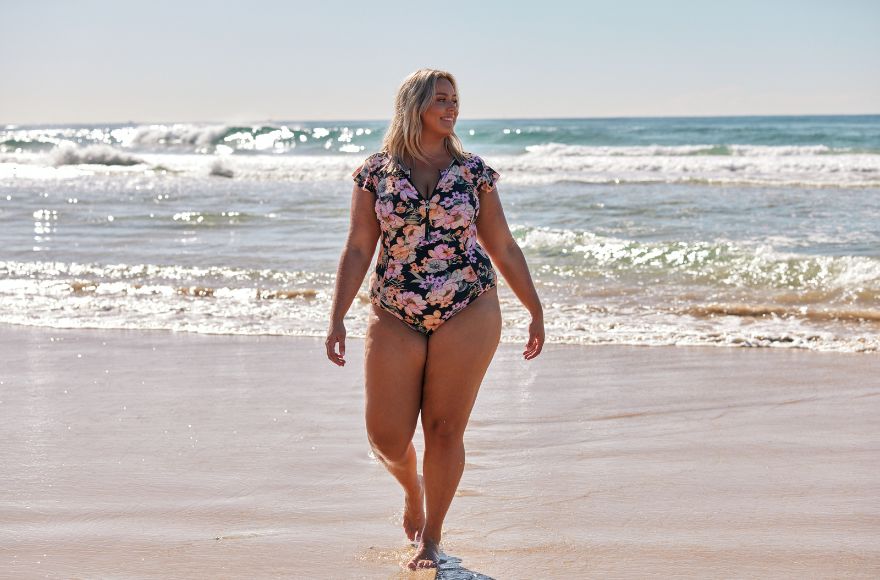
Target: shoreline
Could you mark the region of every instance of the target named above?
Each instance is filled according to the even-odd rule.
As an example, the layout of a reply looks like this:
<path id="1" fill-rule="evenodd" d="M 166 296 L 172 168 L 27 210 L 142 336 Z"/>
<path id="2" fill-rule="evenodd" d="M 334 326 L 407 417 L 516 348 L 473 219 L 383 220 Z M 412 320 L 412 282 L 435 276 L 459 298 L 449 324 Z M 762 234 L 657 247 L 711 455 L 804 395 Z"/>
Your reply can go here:
<path id="1" fill-rule="evenodd" d="M 536 361 L 522 361 L 520 344 L 502 343 L 484 380 L 466 434 L 467 466 L 444 528 L 443 552 L 459 560 L 461 569 L 493 578 L 811 576 L 875 577 L 880 572 L 877 434 L 880 423 L 880 357 L 793 349 L 548 344 Z M 396 483 L 370 455 L 362 417 L 363 339 L 348 337 L 346 366 L 338 369 L 325 359 L 322 338 L 200 334 L 169 331 L 66 329 L 0 325 L 0 415 L 0 459 L 6 467 L 4 502 L 0 503 L 0 576 L 135 576 L 148 578 L 243 577 L 407 577 L 399 566 L 412 552 L 399 526 L 404 498 Z M 421 454 L 421 433 L 414 440 Z"/>
<path id="2" fill-rule="evenodd" d="M 880 112 L 875 113 L 829 113 L 777 114 L 699 115 L 610 116 L 576 117 L 501 117 L 483 118 L 459 117 L 459 122 L 537 121 L 596 120 L 600 121 L 617 120 L 637 120 L 696 119 L 700 120 L 717 119 L 763 119 L 814 118 L 818 119 L 862 117 L 880 117 Z M 346 119 L 301 119 L 297 120 L 265 119 L 232 122 L 215 120 L 187 121 L 155 121 L 145 120 L 105 121 L 59 122 L 50 123 L 0 122 L 5 129 L 30 128 L 41 128 L 90 127 L 96 125 L 118 126 L 137 125 L 175 125 L 187 123 L 202 125 L 249 125 L 265 123 L 298 124 L 359 123 L 389 123 L 391 118 Z"/>
<path id="3" fill-rule="evenodd" d="M 546 342 L 556 348 L 648 348 L 701 349 L 716 350 L 793 351 L 837 355 L 878 356 L 878 351 L 871 348 L 860 350 L 850 350 L 809 347 L 783 340 L 773 340 L 768 343 L 761 343 L 762 338 L 750 343 L 746 338 L 726 343 L 691 342 L 667 343 L 635 342 Z M 255 339 L 298 339 L 323 341 L 324 337 L 310 334 L 288 334 L 268 332 L 250 333 L 200 329 L 192 330 L 169 328 L 134 328 L 87 326 L 67 327 L 46 326 L 0 320 L 0 333 L 5 329 L 16 329 L 52 332 L 97 332 L 157 333 L 171 335 L 188 335 L 212 337 L 237 337 Z M 499 346 L 516 348 L 519 344 L 525 344 L 527 336 L 514 334 L 509 328 L 503 328 Z M 356 328 L 347 335 L 350 340 L 361 341 L 365 339 L 360 328 L 361 320 L 345 320 Z M 523 315 L 524 311 L 511 312 L 510 314 Z M 523 322 L 518 328 L 527 325 Z"/>

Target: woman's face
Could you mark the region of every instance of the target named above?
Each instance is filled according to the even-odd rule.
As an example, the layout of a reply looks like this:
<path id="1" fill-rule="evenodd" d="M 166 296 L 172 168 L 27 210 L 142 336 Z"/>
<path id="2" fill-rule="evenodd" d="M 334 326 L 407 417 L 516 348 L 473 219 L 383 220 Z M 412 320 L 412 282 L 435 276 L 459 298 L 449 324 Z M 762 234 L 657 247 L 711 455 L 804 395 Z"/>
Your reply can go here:
<path id="1" fill-rule="evenodd" d="M 434 98 L 428 108 L 421 116 L 424 131 L 435 133 L 445 136 L 452 134 L 458 113 L 458 98 L 450 81 L 442 77 L 436 82 Z"/>

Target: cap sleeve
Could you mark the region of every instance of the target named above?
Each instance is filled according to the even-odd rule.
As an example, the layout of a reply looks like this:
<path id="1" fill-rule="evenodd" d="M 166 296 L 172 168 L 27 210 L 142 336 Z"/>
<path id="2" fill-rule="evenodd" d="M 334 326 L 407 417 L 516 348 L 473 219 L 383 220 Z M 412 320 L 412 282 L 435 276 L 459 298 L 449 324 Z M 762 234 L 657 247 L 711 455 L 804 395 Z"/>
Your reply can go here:
<path id="1" fill-rule="evenodd" d="M 364 161 L 362 165 L 355 170 L 351 175 L 353 179 L 359 188 L 363 189 L 375 194 L 377 190 L 377 178 L 376 174 L 378 158 L 376 154 L 373 154 Z"/>
<path id="2" fill-rule="evenodd" d="M 475 185 L 476 190 L 480 193 L 485 193 L 490 191 L 495 187 L 495 183 L 500 179 L 501 175 L 489 166 L 478 156 L 474 156 L 476 163 L 474 175 L 476 180 Z"/>

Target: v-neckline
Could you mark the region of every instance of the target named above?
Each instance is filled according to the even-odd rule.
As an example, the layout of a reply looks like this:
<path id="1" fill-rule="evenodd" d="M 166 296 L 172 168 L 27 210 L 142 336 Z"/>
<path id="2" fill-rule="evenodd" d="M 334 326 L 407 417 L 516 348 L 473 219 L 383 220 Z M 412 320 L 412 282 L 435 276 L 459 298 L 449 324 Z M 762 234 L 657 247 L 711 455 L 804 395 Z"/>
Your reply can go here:
<path id="1" fill-rule="evenodd" d="M 423 196 L 411 178 L 411 174 L 412 170 L 401 160 L 397 160 L 399 164 L 404 171 L 404 174 L 406 179 L 422 201 L 427 202 L 430 200 L 448 171 L 452 168 L 456 161 L 455 155 L 453 157 L 448 166 L 444 169 L 439 171 L 440 175 L 436 184 L 428 197 Z"/>

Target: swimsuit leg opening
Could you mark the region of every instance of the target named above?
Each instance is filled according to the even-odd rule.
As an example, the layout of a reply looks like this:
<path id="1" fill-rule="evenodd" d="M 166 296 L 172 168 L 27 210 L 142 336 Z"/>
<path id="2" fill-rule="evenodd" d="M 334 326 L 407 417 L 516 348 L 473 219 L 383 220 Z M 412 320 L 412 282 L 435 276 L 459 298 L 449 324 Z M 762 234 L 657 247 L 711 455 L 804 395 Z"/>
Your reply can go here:
<path id="1" fill-rule="evenodd" d="M 378 300 L 371 302 L 380 309 L 390 314 L 399 320 L 410 329 L 424 336 L 429 337 L 430 331 L 427 332 L 421 328 L 409 322 L 396 310 L 388 307 Z"/>
<path id="2" fill-rule="evenodd" d="M 466 305 L 462 308 L 452 313 L 448 318 L 444 319 L 443 323 L 445 323 L 452 319 L 454 316 L 463 311 L 467 308 L 473 304 L 473 302 L 479 298 L 488 291 L 492 289 L 497 287 L 497 284 L 493 283 L 485 286 L 481 284 L 480 289 L 476 295 L 469 299 Z M 436 328 L 438 328 L 443 325 L 441 325 Z"/>

